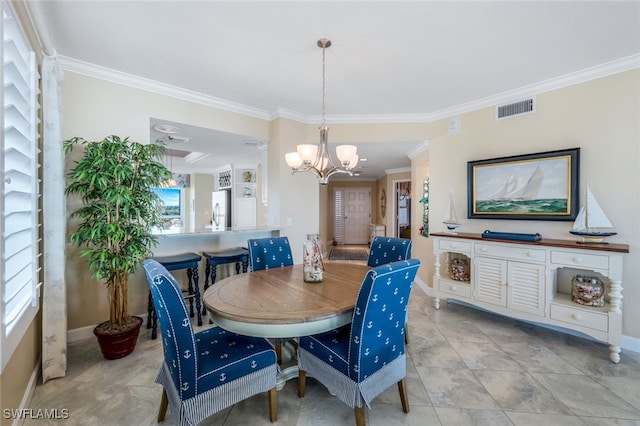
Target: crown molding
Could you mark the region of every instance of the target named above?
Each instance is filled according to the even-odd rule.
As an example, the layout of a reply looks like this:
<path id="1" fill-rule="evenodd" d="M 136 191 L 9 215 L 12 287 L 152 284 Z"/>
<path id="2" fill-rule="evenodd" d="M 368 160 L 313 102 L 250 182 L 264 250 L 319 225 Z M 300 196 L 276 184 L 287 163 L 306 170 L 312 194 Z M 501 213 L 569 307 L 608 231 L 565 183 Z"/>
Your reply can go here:
<path id="1" fill-rule="evenodd" d="M 413 149 L 408 152 L 407 155 L 411 160 L 421 153 L 428 150 L 429 144 L 429 142 L 425 140 L 426 141 L 423 141 Z"/>
<path id="2" fill-rule="evenodd" d="M 333 115 L 325 117 L 328 122 L 337 124 L 376 123 L 426 123 L 528 97 L 634 69 L 640 68 L 640 53 L 630 56 L 519 88 L 440 110 L 433 113 L 396 115 L 392 114 L 350 115 Z M 322 116 L 308 115 L 284 108 L 279 108 L 271 112 L 174 86 L 169 85 L 64 56 L 59 55 L 60 67 L 65 70 L 111 82 L 212 107 L 231 112 L 269 121 L 279 118 L 284 118 L 307 124 L 320 123 Z"/>
<path id="3" fill-rule="evenodd" d="M 438 111 L 429 115 L 429 121 L 434 121 L 477 110 L 518 100 L 581 83 L 638 68 L 640 68 L 640 53 L 603 64 L 567 74 L 512 90 L 504 92 L 474 101 Z"/>
<path id="4" fill-rule="evenodd" d="M 270 121 L 271 116 L 267 111 L 218 98 L 175 86 L 157 82 L 152 80 L 89 63 L 64 56 L 59 55 L 59 62 L 62 69 L 68 71 L 127 86 L 200 104 L 256 118 Z"/>

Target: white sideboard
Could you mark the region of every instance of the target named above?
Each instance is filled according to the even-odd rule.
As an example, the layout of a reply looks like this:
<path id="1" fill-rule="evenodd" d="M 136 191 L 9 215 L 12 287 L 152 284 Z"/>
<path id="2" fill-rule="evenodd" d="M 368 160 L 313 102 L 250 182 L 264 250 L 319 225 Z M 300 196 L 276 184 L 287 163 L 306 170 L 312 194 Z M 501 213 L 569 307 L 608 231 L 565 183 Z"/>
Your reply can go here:
<path id="1" fill-rule="evenodd" d="M 455 299 L 494 312 L 514 318 L 577 331 L 609 344 L 611 362 L 618 363 L 620 359 L 622 328 L 622 291 L 623 257 L 629 250 L 626 244 L 583 244 L 568 240 L 543 239 L 533 242 L 487 239 L 478 234 L 461 233 L 457 234 L 433 233 L 434 255 L 435 262 L 433 282 L 436 309 L 440 309 L 440 299 Z M 605 305 L 601 307 L 584 306 L 571 300 L 571 280 L 577 275 L 595 276 L 605 284 Z"/>

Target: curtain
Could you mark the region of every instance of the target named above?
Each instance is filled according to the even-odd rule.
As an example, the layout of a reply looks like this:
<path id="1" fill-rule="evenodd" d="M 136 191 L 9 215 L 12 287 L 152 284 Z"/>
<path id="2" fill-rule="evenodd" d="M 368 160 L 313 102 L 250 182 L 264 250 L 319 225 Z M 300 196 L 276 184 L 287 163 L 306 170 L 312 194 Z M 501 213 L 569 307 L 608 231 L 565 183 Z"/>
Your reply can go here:
<path id="1" fill-rule="evenodd" d="M 66 375 L 67 363 L 66 353 L 67 345 L 67 324 L 65 267 L 66 211 L 64 153 L 62 139 L 62 109 L 60 93 L 60 83 L 62 76 L 59 67 L 57 54 L 44 55 L 42 67 L 43 136 L 43 171 L 42 175 L 44 247 L 44 280 L 42 304 L 42 360 L 43 382 Z"/>

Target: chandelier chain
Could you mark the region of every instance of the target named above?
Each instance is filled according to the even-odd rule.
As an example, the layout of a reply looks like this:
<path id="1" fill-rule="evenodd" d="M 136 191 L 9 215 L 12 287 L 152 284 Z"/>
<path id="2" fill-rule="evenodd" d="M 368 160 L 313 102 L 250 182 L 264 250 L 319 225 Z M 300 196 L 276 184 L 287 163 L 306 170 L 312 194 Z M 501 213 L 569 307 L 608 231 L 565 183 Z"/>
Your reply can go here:
<path id="1" fill-rule="evenodd" d="M 326 86 L 325 79 L 325 65 L 326 63 L 325 58 L 325 54 L 326 48 L 323 44 L 322 51 L 322 125 L 325 125 L 326 122 L 325 117 L 325 84 Z"/>

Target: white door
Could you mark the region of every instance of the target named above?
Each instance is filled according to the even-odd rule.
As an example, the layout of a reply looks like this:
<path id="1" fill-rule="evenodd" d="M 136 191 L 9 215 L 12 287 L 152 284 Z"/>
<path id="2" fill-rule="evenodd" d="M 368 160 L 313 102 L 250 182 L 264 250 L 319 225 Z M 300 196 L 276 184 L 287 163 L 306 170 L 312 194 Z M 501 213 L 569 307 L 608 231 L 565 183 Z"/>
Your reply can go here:
<path id="1" fill-rule="evenodd" d="M 344 188 L 344 244 L 367 244 L 369 236 L 369 227 L 371 219 L 371 201 L 370 188 Z"/>

